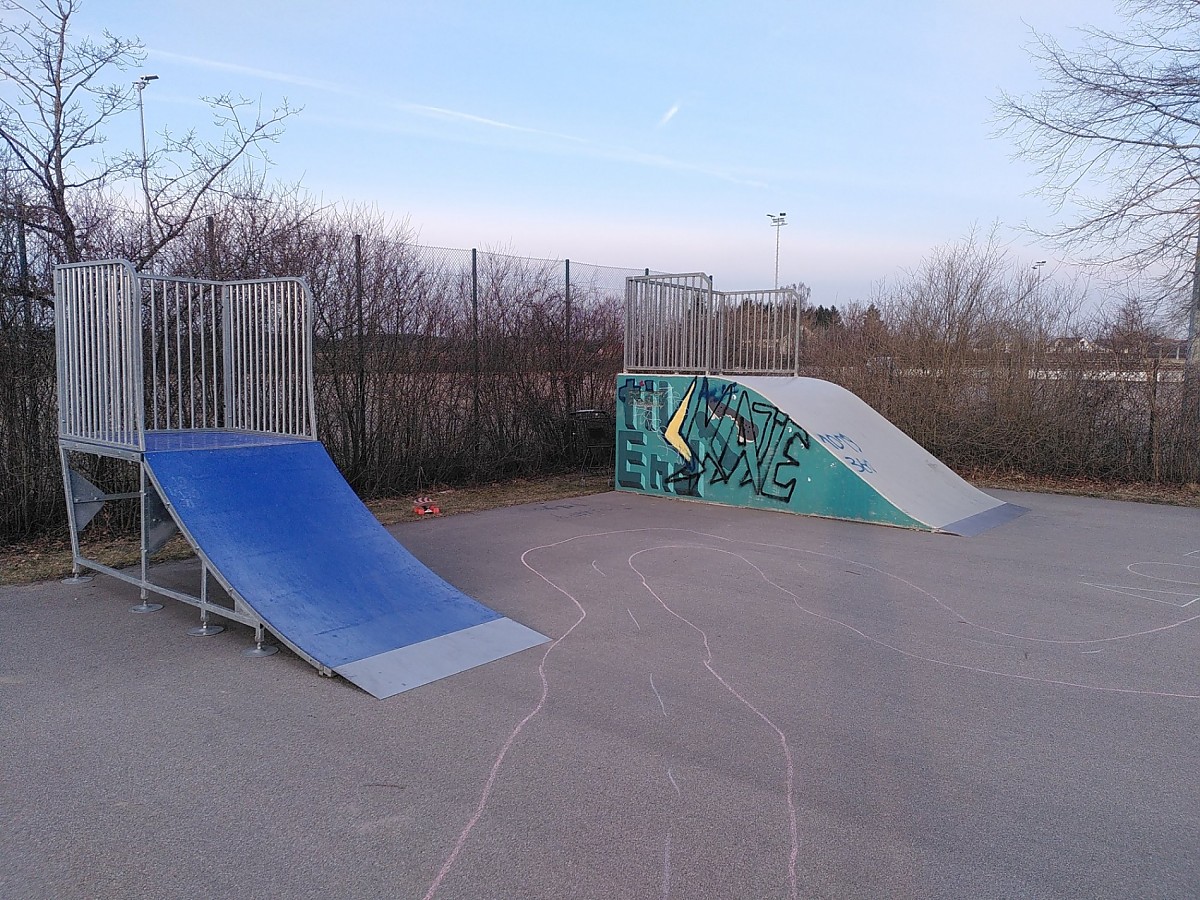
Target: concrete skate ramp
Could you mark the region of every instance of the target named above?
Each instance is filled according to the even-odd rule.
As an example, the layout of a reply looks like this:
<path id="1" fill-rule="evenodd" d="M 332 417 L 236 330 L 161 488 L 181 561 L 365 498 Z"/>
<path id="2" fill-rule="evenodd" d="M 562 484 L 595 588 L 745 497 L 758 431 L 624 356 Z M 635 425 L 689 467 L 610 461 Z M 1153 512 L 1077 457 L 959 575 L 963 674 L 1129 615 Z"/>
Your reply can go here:
<path id="1" fill-rule="evenodd" d="M 318 441 L 194 431 L 185 437 L 147 435 L 146 465 L 154 484 L 186 536 L 232 596 L 252 609 L 285 644 L 311 663 L 334 670 L 378 698 L 386 697 L 545 642 L 546 638 L 473 600 L 431 572 L 387 533 L 348 486 Z"/>
<path id="2" fill-rule="evenodd" d="M 974 535 L 1023 514 L 1024 508 L 1006 504 L 972 487 L 851 392 L 824 380 L 795 377 L 743 377 L 736 381 L 708 376 L 623 375 L 618 380 L 617 489 L 967 535 Z"/>

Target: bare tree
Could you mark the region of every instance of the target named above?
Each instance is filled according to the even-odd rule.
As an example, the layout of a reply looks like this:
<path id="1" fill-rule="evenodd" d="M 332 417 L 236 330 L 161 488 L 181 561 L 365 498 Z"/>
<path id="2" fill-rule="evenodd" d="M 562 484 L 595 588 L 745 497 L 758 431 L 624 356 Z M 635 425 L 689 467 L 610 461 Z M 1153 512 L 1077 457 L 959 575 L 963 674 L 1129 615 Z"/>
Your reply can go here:
<path id="1" fill-rule="evenodd" d="M 0 159 L 19 180 L 17 214 L 32 228 L 51 238 L 67 261 L 80 261 L 89 251 L 89 235 L 75 198 L 90 192 L 102 192 L 111 184 L 141 171 L 141 155 L 127 152 L 108 157 L 102 154 L 106 125 L 135 106 L 131 82 L 106 83 L 144 59 L 141 43 L 105 32 L 100 39 L 71 37 L 71 26 L 82 0 L 0 0 L 0 146 L 7 150 Z M 163 144 L 150 155 L 153 229 L 135 255 L 142 265 L 184 231 L 205 201 L 238 161 L 263 152 L 266 145 L 278 139 L 284 123 L 294 112 L 286 103 L 266 114 L 249 101 L 223 96 L 208 99 L 220 137 L 208 141 L 192 130 L 176 137 L 166 132 Z"/>
<path id="2" fill-rule="evenodd" d="M 1003 93 L 996 105 L 1003 130 L 1015 140 L 1019 155 L 1035 163 L 1044 193 L 1061 209 L 1070 205 L 1079 211 L 1070 221 L 1047 235 L 1091 263 L 1114 263 L 1137 272 L 1162 274 L 1164 293 L 1190 298 L 1179 305 L 1190 321 L 1190 361 L 1200 363 L 1196 332 L 1196 311 L 1200 304 L 1200 84 L 1200 5 L 1193 0 L 1125 0 L 1120 7 L 1129 25 L 1123 34 L 1090 27 L 1081 29 L 1083 41 L 1080 49 L 1067 49 L 1050 37 L 1036 33 L 1032 53 L 1048 86 L 1026 98 Z"/>

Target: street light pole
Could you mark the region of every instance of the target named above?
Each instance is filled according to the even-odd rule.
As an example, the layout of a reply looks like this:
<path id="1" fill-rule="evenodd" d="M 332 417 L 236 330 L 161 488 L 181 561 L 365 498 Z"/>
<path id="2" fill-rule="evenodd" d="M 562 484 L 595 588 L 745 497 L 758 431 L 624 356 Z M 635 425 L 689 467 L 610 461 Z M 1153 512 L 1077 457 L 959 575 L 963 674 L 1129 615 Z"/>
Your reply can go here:
<path id="1" fill-rule="evenodd" d="M 780 244 L 779 240 L 781 227 L 787 224 L 785 211 L 777 214 L 767 214 L 771 220 L 772 224 L 776 231 L 775 277 L 774 282 L 775 289 L 777 290 L 779 286 L 779 254 Z"/>
<path id="2" fill-rule="evenodd" d="M 152 211 L 148 179 L 148 159 L 145 124 L 143 94 L 144 88 L 151 82 L 159 79 L 157 75 L 147 74 L 139 77 L 134 83 L 138 98 L 139 115 L 141 128 L 141 147 L 142 151 L 141 166 L 141 175 L 145 206 L 147 241 L 147 254 L 153 244 Z"/>
<path id="3" fill-rule="evenodd" d="M 1034 291 L 1035 299 L 1040 302 L 1040 284 L 1042 267 L 1046 264 L 1047 260 L 1038 260 L 1033 263 L 1031 267 L 1035 272 L 1035 286 Z"/>

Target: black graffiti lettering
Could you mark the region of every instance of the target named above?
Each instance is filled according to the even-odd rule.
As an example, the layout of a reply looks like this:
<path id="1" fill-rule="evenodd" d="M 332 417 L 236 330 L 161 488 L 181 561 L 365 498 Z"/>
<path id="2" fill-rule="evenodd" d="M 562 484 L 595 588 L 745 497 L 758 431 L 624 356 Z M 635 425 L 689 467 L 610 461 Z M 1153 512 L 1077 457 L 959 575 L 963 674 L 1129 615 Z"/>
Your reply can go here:
<path id="1" fill-rule="evenodd" d="M 643 474 L 641 470 L 645 464 L 644 454 L 632 447 L 645 447 L 645 435 L 639 431 L 631 430 L 620 430 L 618 434 L 617 471 L 617 480 L 620 487 L 639 490 L 644 490 Z"/>
<path id="2" fill-rule="evenodd" d="M 810 435 L 773 404 L 735 384 L 697 376 L 682 390 L 667 379 L 625 379 L 619 390 L 619 399 L 625 410 L 625 421 L 636 423 L 618 435 L 618 486 L 700 498 L 712 487 L 724 486 L 724 492 L 739 492 L 787 505 L 801 481 L 798 476 L 804 463 L 804 453 L 812 448 Z M 687 408 L 681 410 L 668 402 L 668 395 L 689 400 Z M 633 415 L 630 407 L 643 409 L 643 415 Z M 648 443 L 648 433 L 658 432 L 656 440 Z M 668 447 L 656 451 L 660 441 Z"/>

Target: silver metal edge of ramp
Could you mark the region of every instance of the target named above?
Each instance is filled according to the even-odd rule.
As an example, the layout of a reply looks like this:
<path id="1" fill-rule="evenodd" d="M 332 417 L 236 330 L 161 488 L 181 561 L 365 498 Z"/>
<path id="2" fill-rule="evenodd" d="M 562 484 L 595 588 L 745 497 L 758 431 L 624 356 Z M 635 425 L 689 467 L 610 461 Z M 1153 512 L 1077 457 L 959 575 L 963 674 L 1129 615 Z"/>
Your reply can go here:
<path id="1" fill-rule="evenodd" d="M 337 666 L 334 671 L 377 698 L 382 699 L 496 660 L 548 641 L 547 637 L 510 619 L 502 617 L 448 634 Z"/>
<path id="2" fill-rule="evenodd" d="M 974 537 L 990 529 L 1015 519 L 1027 513 L 1029 509 L 1010 503 L 1000 501 L 999 505 L 960 520 L 934 529 L 937 531 L 961 536 Z"/>

